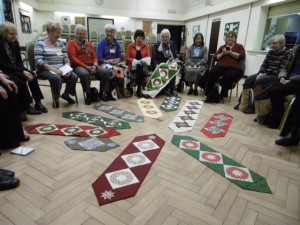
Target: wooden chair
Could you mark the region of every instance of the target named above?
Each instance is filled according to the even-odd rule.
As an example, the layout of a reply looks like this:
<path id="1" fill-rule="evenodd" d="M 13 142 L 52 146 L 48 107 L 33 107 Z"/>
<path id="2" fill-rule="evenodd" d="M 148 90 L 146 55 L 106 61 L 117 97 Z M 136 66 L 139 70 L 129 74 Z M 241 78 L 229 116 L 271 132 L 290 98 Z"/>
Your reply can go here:
<path id="1" fill-rule="evenodd" d="M 32 41 L 28 43 L 26 47 L 26 57 L 27 65 L 29 65 L 30 70 L 35 72 L 35 68 L 34 51 L 34 47 L 35 41 Z M 77 106 L 78 104 L 78 100 L 76 90 L 75 88 L 75 99 Z M 52 97 L 54 105 L 54 107 L 56 107 L 55 103 L 55 99 L 51 88 Z M 50 85 L 43 85 L 39 84 L 42 86 L 46 86 L 51 87 Z M 38 78 L 39 79 L 44 80 L 46 80 L 39 77 Z M 61 81 L 64 83 L 64 80 Z"/>

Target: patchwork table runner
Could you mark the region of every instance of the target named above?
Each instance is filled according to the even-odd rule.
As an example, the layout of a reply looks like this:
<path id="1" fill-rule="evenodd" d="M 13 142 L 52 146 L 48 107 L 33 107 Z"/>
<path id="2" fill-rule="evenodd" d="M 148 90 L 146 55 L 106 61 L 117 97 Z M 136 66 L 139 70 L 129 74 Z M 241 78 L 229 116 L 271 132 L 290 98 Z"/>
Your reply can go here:
<path id="1" fill-rule="evenodd" d="M 93 108 L 94 108 L 101 111 L 109 114 L 122 119 L 123 120 L 130 122 L 144 122 L 144 117 L 142 116 L 137 115 L 133 113 L 125 111 L 126 110 L 119 109 L 113 106 L 108 105 L 104 104 L 95 104 Z"/>
<path id="2" fill-rule="evenodd" d="M 84 137 L 79 137 L 64 142 L 69 148 L 73 150 L 92 151 L 96 151 L 105 152 L 105 151 L 119 147 L 120 145 L 108 138 L 100 138 L 94 137 L 90 138 Z"/>
<path id="3" fill-rule="evenodd" d="M 131 127 L 129 123 L 124 121 L 121 121 L 99 116 L 94 114 L 80 112 L 78 111 L 72 111 L 70 112 L 63 112 L 62 115 L 63 117 L 87 123 L 98 126 L 105 127 L 109 127 L 117 130 L 120 129 L 130 129 Z"/>
<path id="4" fill-rule="evenodd" d="M 150 100 L 143 98 L 141 98 L 137 100 L 137 102 L 144 116 L 152 118 L 158 118 L 162 116 L 164 116 L 163 115 L 156 105 L 154 103 L 152 100 Z"/>
<path id="5" fill-rule="evenodd" d="M 205 134 L 207 137 L 211 138 L 220 137 L 224 137 L 226 134 L 230 126 L 233 119 L 233 117 L 225 113 L 214 113 L 210 119 L 202 129 L 201 132 Z"/>
<path id="6" fill-rule="evenodd" d="M 139 136 L 134 139 L 112 163 L 103 173 L 92 185 L 98 201 L 99 205 L 107 204 L 108 203 L 119 200 L 134 196 L 137 192 L 146 176 L 150 170 L 154 162 L 158 156 L 165 142 L 161 138 L 154 134 L 150 134 L 152 135 Z"/>
<path id="7" fill-rule="evenodd" d="M 23 128 L 29 133 L 32 134 L 42 134 L 53 135 L 70 136 L 91 137 L 95 137 L 108 138 L 114 136 L 120 135 L 120 133 L 116 131 L 111 128 L 103 127 L 105 128 L 99 127 L 86 126 L 66 125 L 59 125 L 51 124 L 39 123 L 41 124 L 29 125 Z"/>
<path id="8" fill-rule="evenodd" d="M 191 100 L 185 102 L 185 104 L 180 111 L 169 125 L 168 127 L 174 131 L 177 132 L 182 132 L 191 131 L 193 128 L 194 124 L 195 124 L 201 109 L 203 105 L 203 101 Z"/>
<path id="9" fill-rule="evenodd" d="M 272 193 L 264 177 L 261 176 L 219 152 L 218 152 L 195 139 L 191 137 L 187 136 L 182 136 L 174 135 L 172 139 L 172 143 L 179 148 L 214 171 L 227 179 L 241 188 L 254 191 L 268 193 Z"/>
<path id="10" fill-rule="evenodd" d="M 177 110 L 179 106 L 181 101 L 181 97 L 166 97 L 162 103 L 160 107 L 160 109 L 166 112 L 175 111 Z"/>
<path id="11" fill-rule="evenodd" d="M 154 71 L 148 80 L 145 87 L 145 91 L 143 91 L 143 94 L 147 94 L 151 96 L 153 98 L 169 83 L 171 79 L 175 77 L 179 72 L 181 67 L 180 67 L 174 59 L 170 59 L 165 63 L 161 63 Z"/>

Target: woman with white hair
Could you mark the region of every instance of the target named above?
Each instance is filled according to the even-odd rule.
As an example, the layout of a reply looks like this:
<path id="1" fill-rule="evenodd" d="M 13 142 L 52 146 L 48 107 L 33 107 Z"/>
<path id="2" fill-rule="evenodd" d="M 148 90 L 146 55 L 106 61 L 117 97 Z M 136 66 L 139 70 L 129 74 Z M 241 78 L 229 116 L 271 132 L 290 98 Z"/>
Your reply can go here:
<path id="1" fill-rule="evenodd" d="M 67 51 L 73 68 L 75 73 L 79 76 L 82 87 L 85 94 L 85 104 L 90 105 L 91 103 L 91 99 L 90 84 L 91 86 L 90 76 L 93 75 L 100 81 L 99 96 L 100 100 L 107 101 L 107 97 L 103 93 L 108 91 L 108 71 L 98 65 L 98 60 L 94 48 L 92 44 L 86 40 L 86 34 L 87 30 L 86 27 L 80 24 L 76 24 L 75 30 L 76 38 L 68 42 Z"/>
<path id="2" fill-rule="evenodd" d="M 164 63 L 173 58 L 173 59 L 177 58 L 176 47 L 176 46 L 171 40 L 170 42 L 171 35 L 169 30 L 167 29 L 163 29 L 160 34 L 161 40 L 161 41 L 155 44 L 153 50 L 151 62 L 151 66 L 152 70 L 156 70 L 155 69 L 160 63 Z M 163 89 L 163 93 L 168 96 L 177 96 L 175 89 L 176 76 L 170 80 L 170 81 L 168 85 Z"/>
<path id="3" fill-rule="evenodd" d="M 124 95 L 124 78 L 120 77 L 119 78 L 115 72 L 115 71 L 119 71 L 124 69 L 115 70 L 114 68 L 118 68 L 117 65 L 121 62 L 122 58 L 122 50 L 120 45 L 115 38 L 116 31 L 116 27 L 112 24 L 108 24 L 104 26 L 105 33 L 105 37 L 98 43 L 97 50 L 97 54 L 98 62 L 105 68 L 109 71 L 110 84 L 110 88 L 111 92 L 112 90 L 116 89 L 117 92 L 119 97 L 123 97 Z M 116 100 L 110 96 L 107 97 L 111 100 Z"/>

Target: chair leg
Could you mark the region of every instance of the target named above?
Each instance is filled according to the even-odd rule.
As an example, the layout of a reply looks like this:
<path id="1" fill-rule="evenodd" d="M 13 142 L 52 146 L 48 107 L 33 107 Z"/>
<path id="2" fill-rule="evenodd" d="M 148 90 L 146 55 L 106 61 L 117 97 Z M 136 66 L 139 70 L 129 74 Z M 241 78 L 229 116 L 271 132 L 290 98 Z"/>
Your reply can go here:
<path id="1" fill-rule="evenodd" d="M 291 101 L 287 102 L 287 105 L 286 105 L 284 113 L 280 123 L 279 130 L 281 130 L 282 131 L 284 127 L 288 117 L 290 113 L 291 109 L 292 106 L 294 101 L 295 101 L 295 97 L 291 99 L 289 100 Z"/>
<path id="2" fill-rule="evenodd" d="M 78 104 L 78 99 L 76 89 L 75 90 L 75 99 L 77 106 Z"/>

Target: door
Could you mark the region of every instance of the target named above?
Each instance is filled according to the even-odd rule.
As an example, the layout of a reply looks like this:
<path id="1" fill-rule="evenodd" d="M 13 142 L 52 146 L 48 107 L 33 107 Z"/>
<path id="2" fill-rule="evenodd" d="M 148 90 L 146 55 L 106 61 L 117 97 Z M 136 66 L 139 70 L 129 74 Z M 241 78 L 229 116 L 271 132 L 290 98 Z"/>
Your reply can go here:
<path id="1" fill-rule="evenodd" d="M 209 50 L 208 61 L 208 65 L 211 65 L 212 61 L 212 54 L 213 54 L 217 51 L 218 47 L 218 40 L 220 28 L 220 24 L 221 22 L 219 19 L 218 21 L 214 21 L 212 22 L 211 31 L 210 39 L 209 44 Z"/>
<path id="2" fill-rule="evenodd" d="M 152 34 L 152 21 L 143 21 L 143 31 L 145 32 L 145 36 L 148 36 L 151 32 Z"/>

